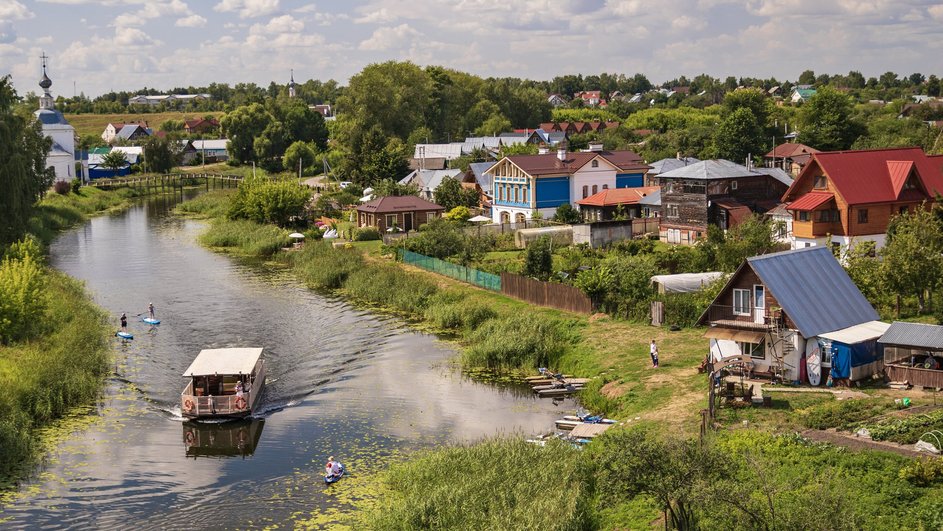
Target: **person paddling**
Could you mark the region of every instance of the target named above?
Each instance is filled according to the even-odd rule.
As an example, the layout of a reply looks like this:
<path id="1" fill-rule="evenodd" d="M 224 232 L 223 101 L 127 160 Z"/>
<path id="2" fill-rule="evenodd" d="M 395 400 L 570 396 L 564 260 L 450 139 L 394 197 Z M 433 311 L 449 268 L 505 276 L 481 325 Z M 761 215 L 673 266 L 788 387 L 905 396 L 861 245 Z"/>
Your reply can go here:
<path id="1" fill-rule="evenodd" d="M 150 319 L 156 319 L 154 306 L 152 302 L 148 302 L 148 315 Z"/>
<path id="2" fill-rule="evenodd" d="M 127 317 L 126 313 L 122 313 L 120 317 L 120 321 L 121 331 L 123 332 L 127 332 Z"/>

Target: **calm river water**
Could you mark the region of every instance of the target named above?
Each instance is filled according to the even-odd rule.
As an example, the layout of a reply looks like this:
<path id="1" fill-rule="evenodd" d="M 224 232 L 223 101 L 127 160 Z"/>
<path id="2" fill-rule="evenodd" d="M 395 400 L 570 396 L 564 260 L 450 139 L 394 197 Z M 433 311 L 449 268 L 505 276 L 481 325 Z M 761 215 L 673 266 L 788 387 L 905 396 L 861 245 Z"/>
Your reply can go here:
<path id="1" fill-rule="evenodd" d="M 456 441 L 469 441 L 504 433 L 528 435 L 548 431 L 554 419 L 574 404 L 536 400 L 520 388 L 483 384 L 463 377 L 447 363 L 456 351 L 435 337 L 411 330 L 398 319 L 363 311 L 305 289 L 289 272 L 270 266 L 240 261 L 204 250 L 195 241 L 203 224 L 168 215 L 174 200 L 160 197 L 118 215 L 95 218 L 77 230 L 62 235 L 51 247 L 51 264 L 86 283 L 97 303 L 116 315 L 127 311 L 135 339 L 125 345 L 115 341 L 116 364 L 97 410 L 67 437 L 15 499 L 0 512 L 0 528 L 118 528 L 129 529 L 256 528 L 313 517 L 320 521 L 345 504 L 343 485 L 408 451 Z M 195 424 L 182 422 L 178 402 L 184 381 L 180 374 L 203 347 L 264 346 L 267 354 L 268 381 L 259 418 L 235 423 Z M 350 465 L 351 477 L 330 488 L 319 480 L 327 456 L 334 455 Z M 152 300 L 163 323 L 151 329 L 133 316 L 144 311 Z"/>

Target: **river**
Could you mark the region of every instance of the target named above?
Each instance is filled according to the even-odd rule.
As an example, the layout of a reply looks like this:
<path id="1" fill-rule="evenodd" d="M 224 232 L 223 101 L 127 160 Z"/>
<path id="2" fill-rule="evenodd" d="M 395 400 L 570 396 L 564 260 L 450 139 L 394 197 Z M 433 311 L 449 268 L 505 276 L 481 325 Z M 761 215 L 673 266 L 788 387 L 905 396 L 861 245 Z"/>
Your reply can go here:
<path id="1" fill-rule="evenodd" d="M 528 435 L 548 431 L 562 410 L 572 410 L 573 403 L 535 399 L 519 387 L 481 383 L 464 377 L 448 362 L 456 355 L 452 345 L 410 328 L 399 319 L 358 309 L 345 302 L 310 291 L 283 268 L 214 254 L 195 243 L 203 223 L 170 215 L 175 200 L 165 197 L 148 200 L 120 214 L 97 217 L 75 230 L 63 234 L 51 245 L 51 265 L 85 282 L 99 305 L 116 315 L 127 311 L 135 340 L 124 343 L 115 340 L 115 365 L 96 410 L 81 420 L 0 514 L 0 526 L 7 528 L 257 528 L 309 518 L 326 523 L 356 495 L 343 490 L 345 481 L 353 485 L 407 452 L 453 442 L 465 442 L 499 434 Z M 180 418 L 179 395 L 184 383 L 181 373 L 201 349 L 228 346 L 265 346 L 268 375 L 261 413 L 253 420 L 219 424 L 191 424 Z M 319 479 L 329 454 L 349 464 L 351 476 L 328 488 Z M 150 328 L 136 317 L 152 300 L 162 324 Z"/>

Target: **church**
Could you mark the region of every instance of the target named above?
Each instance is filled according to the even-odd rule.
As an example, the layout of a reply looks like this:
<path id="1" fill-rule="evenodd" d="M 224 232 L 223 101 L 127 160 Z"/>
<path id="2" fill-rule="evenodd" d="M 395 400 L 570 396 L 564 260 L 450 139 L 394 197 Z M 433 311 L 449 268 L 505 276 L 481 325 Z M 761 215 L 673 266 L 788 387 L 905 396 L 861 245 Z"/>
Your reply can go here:
<path id="1" fill-rule="evenodd" d="M 75 166 L 75 130 L 68 122 L 60 111 L 56 110 L 54 100 L 50 92 L 52 82 L 46 72 L 46 57 L 43 53 L 42 60 L 43 74 L 39 84 L 45 93 L 40 97 L 40 107 L 34 114 L 42 125 L 42 133 L 53 141 L 46 159 L 46 166 L 54 168 L 55 174 L 55 181 L 71 181 L 77 177 Z"/>

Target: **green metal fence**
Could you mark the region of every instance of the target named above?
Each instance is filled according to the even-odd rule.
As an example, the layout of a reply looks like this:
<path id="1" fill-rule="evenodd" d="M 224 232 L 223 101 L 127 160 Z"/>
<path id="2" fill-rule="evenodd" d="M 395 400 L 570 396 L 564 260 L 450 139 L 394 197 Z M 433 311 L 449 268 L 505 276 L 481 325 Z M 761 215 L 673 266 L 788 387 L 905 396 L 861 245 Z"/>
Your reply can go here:
<path id="1" fill-rule="evenodd" d="M 404 263 L 416 266 L 442 275 L 487 289 L 501 292 L 501 280 L 500 276 L 455 264 L 431 257 L 401 249 L 401 258 Z"/>

